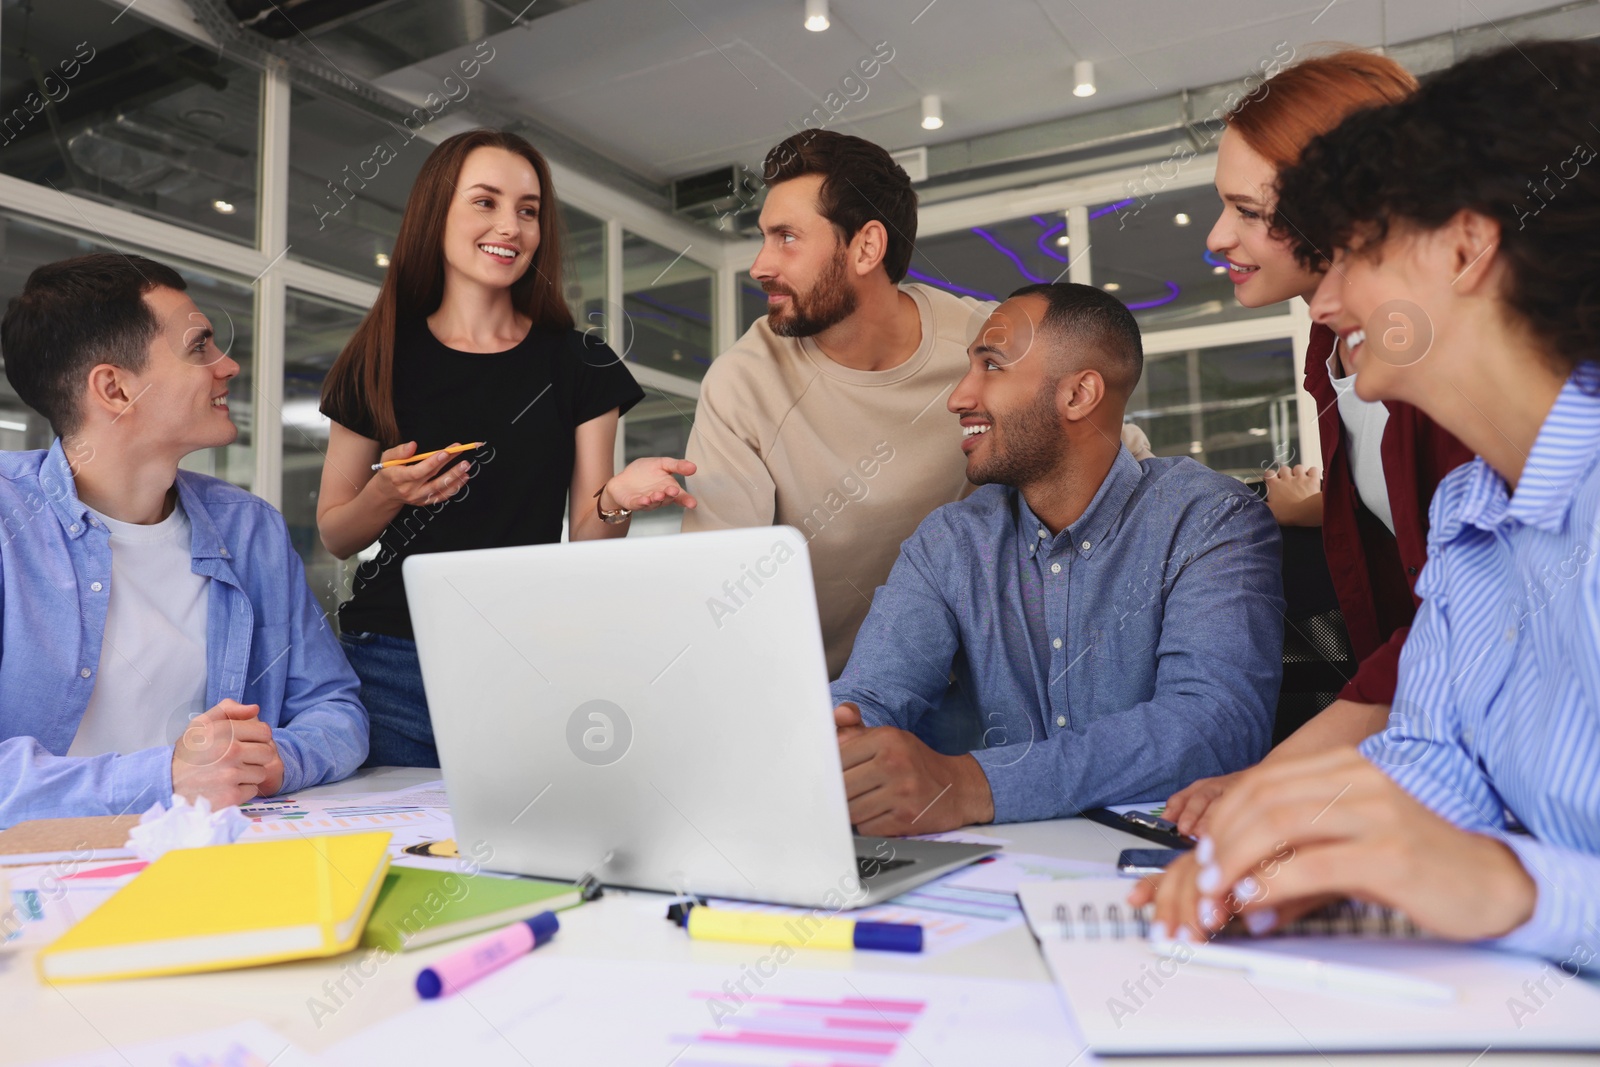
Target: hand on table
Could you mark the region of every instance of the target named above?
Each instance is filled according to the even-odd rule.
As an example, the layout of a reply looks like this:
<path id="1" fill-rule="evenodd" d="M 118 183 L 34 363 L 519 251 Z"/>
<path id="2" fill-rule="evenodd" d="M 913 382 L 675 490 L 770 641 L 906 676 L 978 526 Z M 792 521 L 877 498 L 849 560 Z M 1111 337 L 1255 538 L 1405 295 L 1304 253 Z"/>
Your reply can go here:
<path id="1" fill-rule="evenodd" d="M 227 698 L 191 721 L 173 747 L 172 776 L 174 792 L 193 802 L 205 796 L 215 809 L 246 802 L 254 797 L 274 795 L 282 786 L 284 767 L 269 726 L 259 720 L 259 705 L 244 705 Z"/>
<path id="2" fill-rule="evenodd" d="M 845 703 L 834 709 L 851 823 L 863 834 L 885 836 L 941 832 L 972 824 L 991 822 L 994 816 L 992 795 L 983 770 L 971 755 L 947 756 L 935 752 L 911 733 L 892 727 L 863 727 L 858 707 Z"/>
<path id="3" fill-rule="evenodd" d="M 1174 823 L 1180 833 L 1189 836 L 1196 836 L 1206 830 L 1209 824 L 1205 816 L 1212 806 L 1238 779 L 1243 772 L 1234 773 L 1200 779 L 1174 794 L 1167 800 L 1162 817 Z"/>
<path id="4" fill-rule="evenodd" d="M 1352 747 L 1304 758 L 1259 766 L 1243 773 L 1213 805 L 1200 847 L 1178 859 L 1161 877 L 1142 881 L 1128 899 L 1135 907 L 1155 900 L 1154 921 L 1176 936 L 1181 929 L 1202 940 L 1237 913 L 1254 932 L 1263 932 L 1336 899 L 1348 897 L 1398 908 L 1424 929 L 1449 939 L 1472 940 L 1503 936 L 1529 920 L 1537 889 L 1512 850 L 1494 838 L 1458 828 L 1430 811 Z"/>

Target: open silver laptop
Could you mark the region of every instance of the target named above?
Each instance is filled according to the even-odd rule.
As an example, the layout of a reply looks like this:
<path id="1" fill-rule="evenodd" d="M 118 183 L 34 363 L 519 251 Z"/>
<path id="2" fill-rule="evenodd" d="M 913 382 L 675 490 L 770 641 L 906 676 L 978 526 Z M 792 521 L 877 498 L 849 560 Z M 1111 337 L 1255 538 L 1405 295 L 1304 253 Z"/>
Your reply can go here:
<path id="1" fill-rule="evenodd" d="M 988 846 L 851 836 L 809 559 L 803 536 L 788 526 L 410 556 L 402 567 L 432 721 L 460 845 L 494 869 L 572 881 L 590 874 L 604 884 L 837 909 L 873 904 L 995 851 Z"/>

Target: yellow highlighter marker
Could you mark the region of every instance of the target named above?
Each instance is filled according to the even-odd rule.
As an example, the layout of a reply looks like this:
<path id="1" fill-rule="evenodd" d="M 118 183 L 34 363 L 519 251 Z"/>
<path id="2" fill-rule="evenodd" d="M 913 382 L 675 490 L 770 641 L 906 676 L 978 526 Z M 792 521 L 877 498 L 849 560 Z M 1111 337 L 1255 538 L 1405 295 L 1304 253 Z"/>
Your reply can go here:
<path id="1" fill-rule="evenodd" d="M 412 464 L 439 454 L 456 454 L 483 447 L 487 442 L 480 441 L 465 444 L 455 445 L 443 449 L 426 452 L 399 459 L 395 459 L 373 464 L 371 470 L 377 471 L 391 467 Z"/>
<path id="2" fill-rule="evenodd" d="M 923 950 L 923 929 L 920 925 L 861 921 L 837 918 L 818 919 L 812 916 L 787 916 L 718 909 L 692 903 L 670 905 L 667 920 L 684 927 L 692 939 L 725 941 L 773 946 L 782 943 L 795 948 L 862 949 L 917 953 Z"/>

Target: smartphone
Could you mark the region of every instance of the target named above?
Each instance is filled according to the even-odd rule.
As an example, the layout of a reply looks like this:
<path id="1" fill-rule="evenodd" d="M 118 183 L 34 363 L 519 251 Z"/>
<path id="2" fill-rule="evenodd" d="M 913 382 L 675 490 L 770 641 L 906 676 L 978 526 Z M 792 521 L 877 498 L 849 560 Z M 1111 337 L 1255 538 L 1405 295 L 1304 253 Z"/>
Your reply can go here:
<path id="1" fill-rule="evenodd" d="M 1178 857 L 1184 854 L 1185 850 L 1153 848 L 1149 849 L 1126 849 L 1119 854 L 1118 869 L 1125 874 L 1141 875 L 1159 873 Z"/>

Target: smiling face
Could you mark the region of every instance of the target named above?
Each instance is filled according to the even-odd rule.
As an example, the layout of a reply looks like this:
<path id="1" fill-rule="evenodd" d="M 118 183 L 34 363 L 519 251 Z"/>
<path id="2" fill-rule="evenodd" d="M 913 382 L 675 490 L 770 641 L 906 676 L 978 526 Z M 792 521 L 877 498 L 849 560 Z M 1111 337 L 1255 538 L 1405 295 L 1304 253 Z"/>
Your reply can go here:
<path id="1" fill-rule="evenodd" d="M 1435 333 L 1463 316 L 1453 305 L 1452 274 L 1454 266 L 1446 232 L 1425 233 L 1393 231 L 1380 247 L 1336 252 L 1331 268 L 1311 299 L 1312 318 L 1334 330 L 1345 342 L 1344 364 L 1356 376 L 1355 391 L 1363 400 L 1402 400 L 1417 403 L 1439 372 L 1438 361 L 1425 360 L 1432 349 L 1449 347 L 1449 340 Z"/>
<path id="2" fill-rule="evenodd" d="M 158 324 L 158 331 L 149 344 L 145 365 L 137 374 L 118 368 L 123 379 L 122 390 L 133 401 L 115 418 L 138 439 L 130 446 L 182 455 L 203 449 L 231 444 L 239 435 L 227 405 L 229 382 L 240 373 L 240 365 L 218 348 L 212 324 L 185 292 L 157 286 L 142 297 Z"/>
<path id="3" fill-rule="evenodd" d="M 1321 276 L 1300 266 L 1286 243 L 1273 238 L 1267 226 L 1275 200 L 1276 169 L 1250 146 L 1239 133 L 1230 128 L 1224 131 L 1218 150 L 1215 184 L 1224 208 L 1207 238 L 1208 250 L 1229 260 L 1228 275 L 1240 303 L 1248 307 L 1263 307 L 1298 296 L 1308 296 L 1318 284 Z"/>
<path id="4" fill-rule="evenodd" d="M 859 301 L 848 265 L 850 245 L 839 240 L 837 229 L 817 210 L 823 178 L 819 175 L 805 175 L 770 186 L 759 218 L 764 245 L 749 273 L 768 296 L 768 325 L 777 335 L 792 337 L 814 336 L 842 321 L 855 311 Z"/>
<path id="5" fill-rule="evenodd" d="M 446 219 L 443 246 L 447 279 L 458 282 L 464 280 L 495 289 L 506 289 L 526 273 L 540 244 L 539 209 L 542 190 L 534 166 L 519 154 L 495 147 L 481 147 L 472 151 L 463 162 Z"/>
<path id="6" fill-rule="evenodd" d="M 1059 377 L 1052 368 L 1047 341 L 1038 328 L 1048 306 L 1043 296 L 1030 295 L 1011 299 L 997 307 L 968 349 L 969 368 L 952 393 L 946 407 L 959 417 L 964 435 L 961 446 L 967 457 L 966 476 L 974 484 L 997 483 L 1021 487 L 1052 472 L 1068 446 L 1055 401 Z"/>

